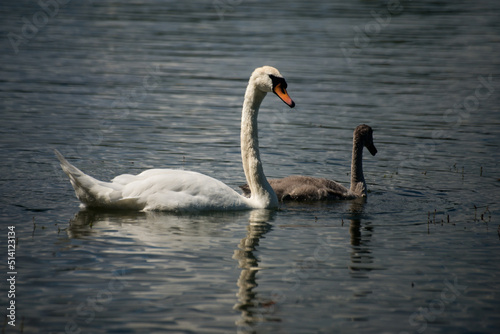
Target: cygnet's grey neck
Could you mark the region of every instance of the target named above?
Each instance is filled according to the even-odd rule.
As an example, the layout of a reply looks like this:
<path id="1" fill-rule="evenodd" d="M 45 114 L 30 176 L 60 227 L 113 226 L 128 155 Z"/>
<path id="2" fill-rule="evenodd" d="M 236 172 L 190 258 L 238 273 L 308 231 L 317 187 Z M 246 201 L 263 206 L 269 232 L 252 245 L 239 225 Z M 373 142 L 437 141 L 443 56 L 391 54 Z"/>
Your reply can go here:
<path id="1" fill-rule="evenodd" d="M 355 134 L 353 140 L 352 160 L 351 165 L 351 180 L 350 191 L 354 193 L 359 196 L 366 192 L 366 185 L 363 173 L 362 161 L 363 149 L 363 144 L 361 139 L 357 132 Z"/>

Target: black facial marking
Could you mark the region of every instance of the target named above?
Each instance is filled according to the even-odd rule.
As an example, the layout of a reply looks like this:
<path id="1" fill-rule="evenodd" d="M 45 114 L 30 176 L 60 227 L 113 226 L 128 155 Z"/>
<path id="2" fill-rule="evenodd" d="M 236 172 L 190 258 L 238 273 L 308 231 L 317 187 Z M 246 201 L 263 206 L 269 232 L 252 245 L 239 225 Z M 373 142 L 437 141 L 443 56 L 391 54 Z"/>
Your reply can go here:
<path id="1" fill-rule="evenodd" d="M 277 77 L 271 74 L 269 74 L 270 79 L 271 78 L 273 85 L 273 90 L 277 85 L 281 83 L 281 87 L 284 89 L 288 88 L 287 87 L 287 84 L 284 78 L 280 77 Z"/>

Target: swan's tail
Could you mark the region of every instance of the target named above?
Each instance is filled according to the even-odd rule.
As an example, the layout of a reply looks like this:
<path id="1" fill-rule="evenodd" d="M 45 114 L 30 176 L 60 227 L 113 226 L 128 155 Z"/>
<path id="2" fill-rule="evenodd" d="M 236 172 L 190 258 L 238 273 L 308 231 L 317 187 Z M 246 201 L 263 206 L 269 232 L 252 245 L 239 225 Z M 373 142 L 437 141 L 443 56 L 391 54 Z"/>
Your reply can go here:
<path id="1" fill-rule="evenodd" d="M 86 207 L 99 207 L 116 201 L 121 195 L 121 191 L 112 187 L 110 183 L 100 181 L 84 173 L 74 166 L 70 164 L 58 150 L 54 150 L 56 155 L 60 162 L 62 169 L 68 176 L 78 198 Z"/>

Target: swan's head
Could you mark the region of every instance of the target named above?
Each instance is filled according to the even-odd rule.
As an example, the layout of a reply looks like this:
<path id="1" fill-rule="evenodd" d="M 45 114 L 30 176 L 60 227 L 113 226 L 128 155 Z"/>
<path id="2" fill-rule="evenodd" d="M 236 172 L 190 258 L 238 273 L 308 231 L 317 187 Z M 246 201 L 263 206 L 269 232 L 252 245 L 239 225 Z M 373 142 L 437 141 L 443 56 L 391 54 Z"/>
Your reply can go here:
<path id="1" fill-rule="evenodd" d="M 250 82 L 251 82 L 260 90 L 266 93 L 271 92 L 275 93 L 282 101 L 292 108 L 296 105 L 288 94 L 286 90 L 287 84 L 284 78 L 276 68 L 269 66 L 264 66 L 259 68 L 255 69 L 250 78 Z"/>
<path id="2" fill-rule="evenodd" d="M 369 151 L 373 156 L 375 156 L 377 152 L 377 150 L 373 142 L 373 130 L 370 126 L 363 124 L 361 125 L 360 125 L 356 128 L 354 133 L 354 137 L 358 137 L 361 141 L 361 142 Z"/>

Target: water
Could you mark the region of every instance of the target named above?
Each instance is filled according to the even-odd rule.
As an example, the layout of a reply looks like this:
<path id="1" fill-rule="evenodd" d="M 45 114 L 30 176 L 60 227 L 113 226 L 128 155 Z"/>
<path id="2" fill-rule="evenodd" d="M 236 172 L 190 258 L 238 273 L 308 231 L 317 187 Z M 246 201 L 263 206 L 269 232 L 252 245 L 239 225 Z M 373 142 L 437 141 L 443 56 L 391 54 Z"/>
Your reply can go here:
<path id="1" fill-rule="evenodd" d="M 16 327 L 3 322 L 2 331 L 9 333 L 426 333 L 495 333 L 499 331 L 499 201 L 500 121 L 499 105 L 500 4 L 495 1 L 387 1 L 299 1 L 277 2 L 237 1 L 149 1 L 136 2 L 90 1 L 47 2 L 46 14 L 35 1 L 3 1 L 0 7 L 1 52 L 0 56 L 1 156 L 2 278 L 0 304 L 3 310 L 15 299 Z M 332 178 L 347 185 L 353 128 L 362 123 L 372 125 L 378 153 L 374 158 L 365 153 L 364 168 L 370 193 L 367 201 L 283 205 L 277 212 L 263 211 L 197 214 L 81 212 L 70 184 L 58 166 L 52 150 L 56 147 L 81 169 L 101 180 L 154 167 L 190 169 L 216 177 L 235 188 L 245 182 L 239 152 L 239 118 L 245 85 L 253 68 L 266 64 L 279 68 L 297 105 L 292 111 L 270 93 L 264 102 L 259 117 L 261 154 L 266 174 L 270 178 L 298 174 Z M 8 297 L 7 269 L 8 226 L 14 226 L 17 240 L 15 298 Z"/>

